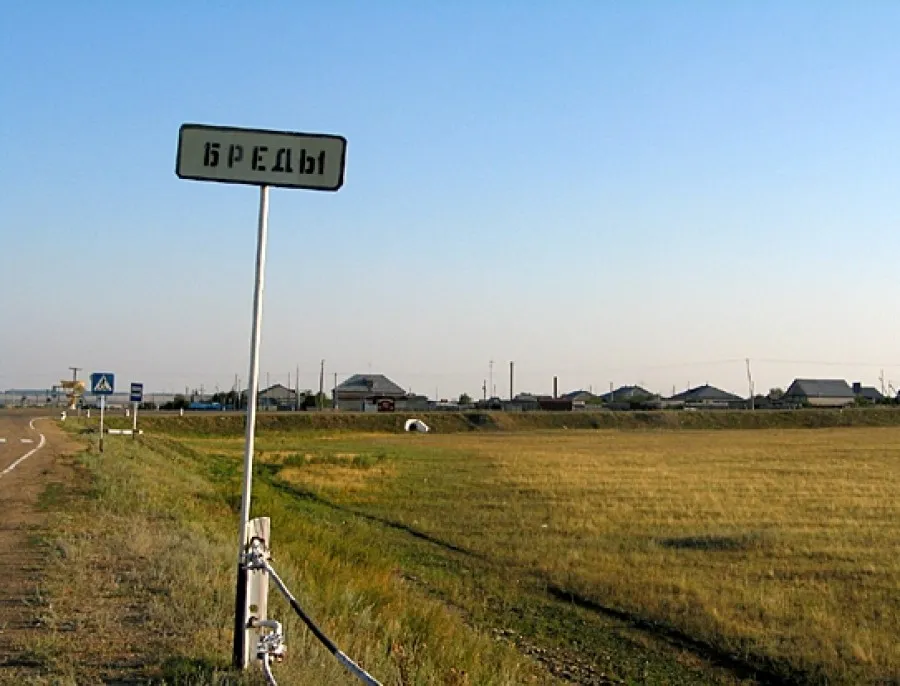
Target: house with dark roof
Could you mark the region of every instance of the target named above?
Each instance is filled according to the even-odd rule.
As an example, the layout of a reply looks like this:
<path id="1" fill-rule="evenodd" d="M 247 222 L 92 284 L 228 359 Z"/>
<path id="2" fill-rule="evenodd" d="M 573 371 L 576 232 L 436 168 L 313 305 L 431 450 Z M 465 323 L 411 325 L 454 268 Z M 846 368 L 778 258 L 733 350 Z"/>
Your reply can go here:
<path id="1" fill-rule="evenodd" d="M 879 403 L 885 401 L 885 396 L 876 388 L 872 386 L 864 386 L 859 382 L 854 382 L 852 386 L 852 390 L 856 398 L 873 403 Z"/>
<path id="2" fill-rule="evenodd" d="M 806 404 L 817 407 L 842 407 L 852 404 L 856 398 L 852 389 L 844 379 L 795 379 L 786 391 L 782 400 L 786 403 Z"/>
<path id="3" fill-rule="evenodd" d="M 647 400 L 655 397 L 654 394 L 640 386 L 630 385 L 624 385 L 614 390 L 599 396 L 600 400 L 606 403 L 619 402 L 628 402 L 634 400 Z"/>
<path id="4" fill-rule="evenodd" d="M 502 402 L 502 409 L 506 411 L 518 412 L 539 411 L 569 411 L 573 410 L 573 401 L 565 396 L 556 398 L 550 395 L 536 395 L 529 393 L 519 393 L 513 400 Z"/>
<path id="5" fill-rule="evenodd" d="M 559 398 L 570 401 L 574 403 L 586 403 L 598 401 L 600 397 L 589 391 L 581 390 L 577 390 L 564 394 Z"/>
<path id="6" fill-rule="evenodd" d="M 295 409 L 297 402 L 297 392 L 279 383 L 273 385 L 259 391 L 258 396 L 258 404 L 261 409 Z"/>
<path id="7" fill-rule="evenodd" d="M 397 401 L 407 398 L 407 392 L 398 385 L 382 374 L 354 374 L 336 387 L 334 393 L 337 409 L 355 411 L 365 411 L 368 405 L 375 405 L 381 400 L 387 399 Z"/>
<path id="8" fill-rule="evenodd" d="M 296 391 L 280 384 L 280 382 L 263 389 L 259 389 L 257 396 L 258 407 L 261 411 L 270 410 L 278 410 L 295 409 L 297 404 L 297 395 Z M 246 403 L 249 393 L 249 389 L 244 389 L 240 395 L 242 404 Z M 200 402 L 205 402 L 205 398 L 201 397 L 196 399 Z"/>
<path id="9" fill-rule="evenodd" d="M 679 407 L 703 409 L 741 409 L 747 407 L 748 401 L 734 394 L 707 384 L 695 387 L 674 395 L 663 402 L 665 407 Z"/>

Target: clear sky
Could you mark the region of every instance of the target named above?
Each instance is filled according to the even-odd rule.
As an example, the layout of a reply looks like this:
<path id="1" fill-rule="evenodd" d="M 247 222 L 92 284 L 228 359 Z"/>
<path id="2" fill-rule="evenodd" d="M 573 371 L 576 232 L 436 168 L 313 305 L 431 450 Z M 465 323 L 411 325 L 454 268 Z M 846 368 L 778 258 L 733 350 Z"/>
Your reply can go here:
<path id="1" fill-rule="evenodd" d="M 900 386 L 897 260 L 900 247 L 900 2 L 868 2 L 490 2 L 192 3 L 161 0 L 153 2 L 17 2 L 0 8 L 0 322 L 0 388 L 49 386 L 75 365 L 167 390 L 247 383 L 258 189 L 179 180 L 174 172 L 178 126 L 190 122 L 343 134 L 349 141 L 345 188 L 336 194 L 273 189 L 261 366 L 263 378 L 284 383 L 299 364 L 301 387 L 317 386 L 319 359 L 326 358 L 326 375 L 376 371 L 429 396 L 479 395 L 493 358 L 496 390 L 506 394 L 508 360 L 516 360 L 517 390 L 548 392 L 555 373 L 563 390 L 639 382 L 664 393 L 707 382 L 745 394 L 744 357 L 753 360 L 757 391 L 788 384 L 794 376 L 830 376 L 876 383 L 880 368 Z"/>

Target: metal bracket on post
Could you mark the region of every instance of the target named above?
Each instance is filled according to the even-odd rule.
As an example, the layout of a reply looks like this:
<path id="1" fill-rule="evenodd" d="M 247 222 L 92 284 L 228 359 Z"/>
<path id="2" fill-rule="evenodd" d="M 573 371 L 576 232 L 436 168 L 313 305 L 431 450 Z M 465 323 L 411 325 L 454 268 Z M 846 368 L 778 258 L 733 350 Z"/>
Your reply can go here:
<path id="1" fill-rule="evenodd" d="M 251 650 L 255 651 L 261 637 L 262 622 L 267 621 L 268 582 L 269 582 L 267 569 L 252 567 L 247 570 L 247 586 L 245 616 L 247 620 L 243 645 L 244 653 L 244 664 L 249 664 Z M 252 542 L 256 539 L 261 545 L 267 560 L 270 554 L 270 536 L 271 530 L 270 517 L 259 517 L 248 521 L 245 531 L 245 545 L 244 552 L 248 560 Z"/>

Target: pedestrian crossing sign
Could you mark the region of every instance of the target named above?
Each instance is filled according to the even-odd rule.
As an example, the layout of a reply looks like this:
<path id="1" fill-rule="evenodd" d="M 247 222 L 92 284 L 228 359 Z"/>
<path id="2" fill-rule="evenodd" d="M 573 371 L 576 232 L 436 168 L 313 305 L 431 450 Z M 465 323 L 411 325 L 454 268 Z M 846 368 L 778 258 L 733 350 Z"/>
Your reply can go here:
<path id="1" fill-rule="evenodd" d="M 114 374 L 110 373 L 93 373 L 91 376 L 91 392 L 96 395 L 111 395 L 114 391 Z"/>

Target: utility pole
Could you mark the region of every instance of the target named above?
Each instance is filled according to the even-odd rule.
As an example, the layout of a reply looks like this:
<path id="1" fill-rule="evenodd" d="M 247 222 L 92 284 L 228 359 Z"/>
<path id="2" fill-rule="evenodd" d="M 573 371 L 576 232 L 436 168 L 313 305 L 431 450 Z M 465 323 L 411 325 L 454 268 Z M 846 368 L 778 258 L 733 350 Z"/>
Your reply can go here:
<path id="1" fill-rule="evenodd" d="M 493 369 L 494 361 L 490 359 L 489 364 L 489 386 L 492 390 L 492 394 L 494 394 L 493 391 L 494 387 L 493 382 Z"/>
<path id="2" fill-rule="evenodd" d="M 884 376 L 884 372 L 881 368 L 879 377 L 881 394 L 884 396 L 886 391 L 885 386 Z"/>
<path id="3" fill-rule="evenodd" d="M 483 400 L 486 401 L 487 399 L 487 379 L 483 380 L 483 388 L 482 386 L 483 394 Z"/>
<path id="4" fill-rule="evenodd" d="M 299 363 L 296 368 L 295 383 L 295 411 L 299 410 Z"/>
<path id="5" fill-rule="evenodd" d="M 748 357 L 746 360 L 746 366 L 749 389 L 750 401 L 750 409 L 755 410 L 754 384 L 753 384 L 750 361 Z"/>
<path id="6" fill-rule="evenodd" d="M 317 406 L 321 411 L 324 407 L 324 371 L 325 361 L 326 360 L 322 359 L 320 365 L 319 392 L 317 399 Z"/>
<path id="7" fill-rule="evenodd" d="M 510 389 L 509 398 L 511 402 L 514 398 L 514 361 L 510 361 L 509 366 L 510 364 Z"/>
<path id="8" fill-rule="evenodd" d="M 333 391 L 332 398 L 332 406 L 335 411 L 338 407 L 336 394 L 337 384 L 337 373 L 334 373 Z"/>

